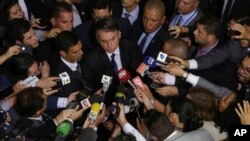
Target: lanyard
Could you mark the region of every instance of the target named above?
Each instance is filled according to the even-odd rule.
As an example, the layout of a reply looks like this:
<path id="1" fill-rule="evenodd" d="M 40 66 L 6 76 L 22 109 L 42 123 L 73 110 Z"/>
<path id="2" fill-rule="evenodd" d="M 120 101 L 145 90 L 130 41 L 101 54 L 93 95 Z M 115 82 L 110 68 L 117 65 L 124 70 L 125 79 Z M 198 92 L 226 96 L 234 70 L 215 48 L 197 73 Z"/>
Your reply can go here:
<path id="1" fill-rule="evenodd" d="M 197 10 L 195 10 L 195 11 L 186 21 L 182 26 L 184 26 L 190 22 L 197 13 Z M 175 25 L 177 24 L 177 19 L 179 18 L 175 18 L 174 26 Z M 179 16 L 180 16 L 180 15 L 179 14 Z"/>

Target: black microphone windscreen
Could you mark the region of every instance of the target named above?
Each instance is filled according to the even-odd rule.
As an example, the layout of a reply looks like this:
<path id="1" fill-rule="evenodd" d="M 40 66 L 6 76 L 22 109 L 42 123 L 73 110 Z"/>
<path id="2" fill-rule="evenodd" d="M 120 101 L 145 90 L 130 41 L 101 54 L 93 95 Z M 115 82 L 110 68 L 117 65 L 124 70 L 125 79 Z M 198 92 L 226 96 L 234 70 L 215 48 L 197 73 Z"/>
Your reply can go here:
<path id="1" fill-rule="evenodd" d="M 92 95 L 90 98 L 89 96 L 89 100 L 90 104 L 96 103 L 100 103 L 102 99 L 102 96 L 98 94 L 96 94 Z"/>

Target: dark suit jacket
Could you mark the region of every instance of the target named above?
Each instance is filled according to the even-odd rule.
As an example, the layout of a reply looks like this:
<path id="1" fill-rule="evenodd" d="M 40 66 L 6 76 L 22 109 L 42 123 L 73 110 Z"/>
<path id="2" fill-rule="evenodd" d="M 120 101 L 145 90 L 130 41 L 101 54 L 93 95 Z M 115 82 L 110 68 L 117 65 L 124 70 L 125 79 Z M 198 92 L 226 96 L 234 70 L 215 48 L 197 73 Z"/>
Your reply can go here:
<path id="1" fill-rule="evenodd" d="M 59 76 L 60 73 L 67 72 L 70 78 L 71 83 L 64 85 L 62 85 L 60 81 L 59 83 L 58 81 L 57 86 L 58 87 L 63 89 L 59 91 L 57 95 L 56 93 L 57 96 L 68 97 L 70 93 L 78 91 L 82 89 L 82 75 L 77 71 L 73 71 L 63 62 L 59 56 L 56 56 L 50 63 L 51 72 L 51 76 Z"/>
<path id="2" fill-rule="evenodd" d="M 238 63 L 242 58 L 243 56 L 247 54 L 248 50 L 247 52 L 248 48 L 246 47 L 241 47 L 239 41 L 235 40 L 230 40 L 230 41 L 220 48 L 215 49 L 208 53 L 207 55 L 198 57 L 194 59 L 197 61 L 198 65 L 198 70 L 199 70 L 211 67 L 211 66 L 227 61 L 225 60 L 230 60 L 230 61 Z"/>
<path id="3" fill-rule="evenodd" d="M 101 82 L 102 76 L 103 75 L 113 76 L 113 80 L 106 97 L 109 104 L 113 99 L 115 97 L 113 97 L 116 92 L 117 87 L 119 83 L 118 79 L 117 79 L 113 70 L 112 64 L 109 59 L 105 51 L 99 46 L 95 48 L 88 54 L 83 58 L 83 65 L 81 65 L 83 68 L 83 77 L 84 81 L 86 81 L 89 87 L 94 91 L 99 90 L 102 86 Z M 122 67 L 127 70 L 134 76 L 136 68 L 138 67 L 142 60 L 140 52 L 138 51 L 138 47 L 134 42 L 129 40 L 121 39 L 120 42 L 119 46 L 121 59 Z"/>
<path id="4" fill-rule="evenodd" d="M 162 27 L 160 29 L 155 35 L 149 44 L 144 54 L 142 55 L 145 56 L 150 56 L 156 58 L 160 50 L 162 50 L 162 48 L 164 41 L 162 38 L 164 33 L 168 32 L 168 28 L 167 25 L 162 25 Z M 137 43 L 141 36 L 144 31 L 143 26 L 141 20 L 139 21 L 140 20 L 136 21 L 138 23 L 134 23 L 134 24 L 132 28 L 133 29 L 132 34 L 133 40 Z"/>
<path id="5" fill-rule="evenodd" d="M 196 24 L 197 22 L 200 18 L 201 17 L 203 16 L 203 12 L 198 8 L 197 10 L 198 12 L 195 18 L 189 22 L 186 26 L 189 28 L 189 34 L 193 35 L 192 34 L 193 32 L 196 28 Z M 169 22 L 170 24 L 172 21 L 173 20 L 176 18 L 174 17 L 178 15 L 178 12 L 174 12 L 173 16 L 172 17 Z"/>

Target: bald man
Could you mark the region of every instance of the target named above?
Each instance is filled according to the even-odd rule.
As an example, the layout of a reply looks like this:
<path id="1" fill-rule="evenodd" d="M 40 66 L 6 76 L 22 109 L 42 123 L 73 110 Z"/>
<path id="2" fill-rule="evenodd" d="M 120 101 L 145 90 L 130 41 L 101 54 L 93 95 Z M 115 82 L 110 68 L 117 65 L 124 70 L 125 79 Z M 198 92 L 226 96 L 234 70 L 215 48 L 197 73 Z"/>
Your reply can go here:
<path id="1" fill-rule="evenodd" d="M 163 46 L 163 52 L 169 55 L 170 56 L 177 56 L 181 58 L 188 58 L 188 46 L 186 42 L 184 40 L 180 39 L 170 39 L 166 41 Z"/>
<path id="2" fill-rule="evenodd" d="M 159 0 L 148 0 L 144 7 L 143 12 L 143 16 L 141 21 L 137 23 L 134 23 L 133 27 L 133 38 L 137 43 L 139 46 L 140 51 L 142 52 L 144 56 L 150 56 L 155 57 L 157 56 L 159 51 L 162 50 L 163 40 L 161 37 L 167 30 L 167 26 L 165 24 L 166 17 L 165 14 L 165 6 L 163 2 Z"/>

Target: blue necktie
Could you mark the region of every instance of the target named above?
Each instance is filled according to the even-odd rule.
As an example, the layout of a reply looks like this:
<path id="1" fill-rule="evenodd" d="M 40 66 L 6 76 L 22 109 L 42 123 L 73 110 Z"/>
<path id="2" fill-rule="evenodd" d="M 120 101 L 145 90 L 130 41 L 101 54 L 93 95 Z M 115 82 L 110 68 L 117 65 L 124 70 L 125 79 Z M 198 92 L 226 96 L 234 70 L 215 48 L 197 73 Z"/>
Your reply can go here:
<path id="1" fill-rule="evenodd" d="M 149 34 L 147 33 L 145 33 L 145 35 L 140 43 L 139 48 L 140 46 L 140 51 L 141 49 L 142 53 L 145 53 L 143 52 L 145 44 L 147 40 L 147 38 Z"/>
<path id="2" fill-rule="evenodd" d="M 111 61 L 113 68 L 114 72 L 117 72 L 118 71 L 118 67 L 117 64 L 115 60 L 115 54 L 112 54 L 111 57 Z"/>
<path id="3" fill-rule="evenodd" d="M 124 13 L 125 15 L 125 17 L 127 20 L 130 16 L 130 14 L 128 13 Z"/>

